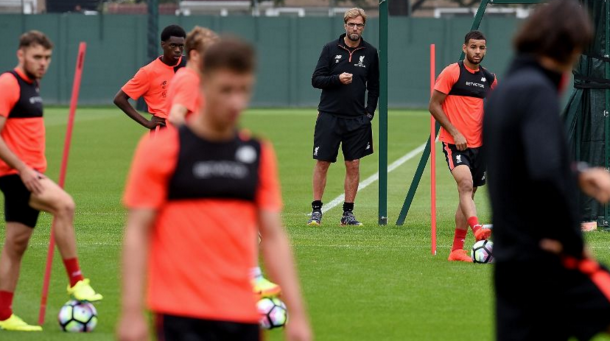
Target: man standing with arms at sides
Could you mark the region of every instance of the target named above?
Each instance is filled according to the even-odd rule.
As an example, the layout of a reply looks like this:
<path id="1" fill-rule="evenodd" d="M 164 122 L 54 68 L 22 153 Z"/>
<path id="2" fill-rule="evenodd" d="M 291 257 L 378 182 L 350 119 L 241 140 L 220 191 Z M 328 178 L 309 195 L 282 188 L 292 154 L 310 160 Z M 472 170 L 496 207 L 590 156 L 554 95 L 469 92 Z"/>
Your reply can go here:
<path id="1" fill-rule="evenodd" d="M 453 244 L 448 260 L 453 261 L 473 262 L 464 247 L 464 242 L 470 226 L 477 241 L 489 238 L 491 234 L 491 229 L 484 229 L 478 221 L 474 199 L 477 188 L 485 184 L 485 175 L 486 167 L 481 154 L 483 114 L 484 100 L 497 83 L 496 77 L 480 65 L 486 54 L 486 38 L 480 31 L 470 31 L 465 37 L 463 48 L 466 58 L 445 68 L 437 79 L 429 106 L 429 111 L 441 125 L 440 138 L 448 165 L 458 187 L 459 203 L 455 217 L 456 226 Z"/>
<path id="2" fill-rule="evenodd" d="M 45 74 L 50 64 L 53 46 L 50 40 L 40 31 L 29 31 L 20 37 L 17 55 L 19 61 L 16 69 L 0 74 L 0 157 L 0 189 L 4 195 L 6 229 L 5 240 L 0 259 L 0 329 L 18 331 L 42 331 L 41 327 L 28 324 L 12 313 L 12 303 L 18 280 L 22 259 L 37 222 L 39 211 L 46 211 L 55 217 L 54 236 L 69 278 L 68 293 L 72 298 L 81 301 L 100 301 L 102 296 L 94 291 L 82 274 L 78 262 L 73 222 L 75 205 L 71 196 L 43 174 L 47 166 L 45 155 L 45 128 L 43 120 L 43 106 L 39 91 L 39 81 Z"/>
<path id="3" fill-rule="evenodd" d="M 188 61 L 185 67 L 178 70 L 170 82 L 167 93 L 166 106 L 166 111 L 168 114 L 168 121 L 175 126 L 182 125 L 185 121 L 186 117 L 197 111 L 201 104 L 201 100 L 199 88 L 201 59 L 209 46 L 218 41 L 218 35 L 209 29 L 196 26 L 187 35 L 185 43 L 186 53 L 188 57 Z"/>
<path id="4" fill-rule="evenodd" d="M 149 340 L 143 298 L 146 291 L 148 308 L 156 315 L 156 330 L 159 340 L 260 340 L 259 318 L 250 280 L 250 269 L 256 258 L 256 233 L 260 232 L 268 247 L 262 249 L 268 270 L 283 288 L 283 298 L 290 313 L 290 321 L 286 327 L 287 339 L 291 341 L 311 341 L 311 332 L 302 300 L 289 241 L 281 221 L 281 196 L 275 155 L 270 143 L 253 138 L 236 130 L 239 119 L 253 92 L 255 60 L 253 47 L 238 40 L 227 38 L 209 47 L 203 59 L 203 71 L 200 88 L 205 101 L 198 114 L 176 129 L 167 129 L 155 137 L 145 136 L 136 152 L 127 185 L 124 201 L 129 210 L 124 240 L 122 310 L 118 331 L 119 341 Z M 166 162 L 159 162 L 149 157 L 152 152 Z"/>
<path id="5" fill-rule="evenodd" d="M 186 65 L 182 53 L 184 49 L 186 34 L 184 30 L 178 25 L 170 25 L 163 30 L 161 34 L 161 46 L 163 51 L 163 55 L 157 58 L 139 70 L 134 77 L 127 82 L 115 96 L 114 103 L 128 116 L 146 128 L 153 130 L 158 126 L 165 126 L 168 114 L 166 107 L 166 102 L 167 88 L 171 79 L 178 70 Z M 143 116 L 130 105 L 128 98 L 135 100 L 143 96 L 148 108 L 148 112 L 153 115 L 150 121 Z"/>
<path id="6" fill-rule="evenodd" d="M 358 189 L 360 172 L 359 167 L 361 158 L 373 153 L 373 144 L 371 123 L 376 109 L 379 95 L 379 62 L 376 48 L 364 41 L 362 37 L 366 22 L 366 13 L 361 8 L 352 8 L 344 14 L 344 28 L 346 33 L 341 35 L 338 40 L 333 40 L 324 46 L 312 77 L 312 86 L 322 90 L 314 136 L 313 157 L 316 161 L 313 174 L 313 192 L 312 213 L 308 226 L 319 226 L 322 221 L 322 199 L 326 183 L 328 167 L 336 161 L 340 144 L 345 158 L 346 174 L 344 186 L 345 194 L 345 201 L 343 205 L 343 215 L 340 221 L 341 226 L 358 226 L 362 225 L 353 214 L 354 204 Z M 368 90 L 368 99 L 365 106 L 365 95 Z"/>
<path id="7" fill-rule="evenodd" d="M 588 340 L 600 332 L 608 332 L 610 325 L 610 273 L 592 259 L 584 244 L 584 239 L 580 227 L 580 215 L 578 203 L 578 188 L 604 204 L 610 200 L 610 176 L 606 170 L 573 164 L 570 158 L 564 127 L 560 117 L 560 94 L 578 57 L 591 40 L 593 30 L 588 16 L 575 0 L 555 0 L 538 8 L 521 28 L 513 41 L 517 53 L 502 84 L 494 91 L 486 105 L 486 116 L 484 122 L 485 152 L 488 162 L 489 188 L 494 224 L 494 270 L 497 340 Z"/>

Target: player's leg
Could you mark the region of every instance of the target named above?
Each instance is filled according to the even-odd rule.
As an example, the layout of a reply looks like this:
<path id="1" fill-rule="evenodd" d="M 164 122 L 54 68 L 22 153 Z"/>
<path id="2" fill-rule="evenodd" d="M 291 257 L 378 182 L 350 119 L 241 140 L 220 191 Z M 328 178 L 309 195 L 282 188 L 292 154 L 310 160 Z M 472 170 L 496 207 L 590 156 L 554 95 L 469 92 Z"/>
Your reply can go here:
<path id="1" fill-rule="evenodd" d="M 329 114 L 319 113 L 316 122 L 314 136 L 313 157 L 316 161 L 314 168 L 312 183 L 313 191 L 312 212 L 311 217 L 307 224 L 311 226 L 320 226 L 322 218 L 322 201 L 327 179 L 327 173 L 331 163 L 336 162 L 340 141 L 340 137 L 337 133 L 337 118 Z"/>
<path id="2" fill-rule="evenodd" d="M 28 245 L 29 240 L 33 232 L 33 228 L 17 222 L 7 222 L 6 227 L 5 240 L 0 257 L 0 295 L 4 292 L 14 292 L 16 288 L 20 271 L 21 263 L 23 255 Z M 10 317 L 4 314 L 0 310 L 0 321 Z M 0 309 L 6 308 L 2 306 Z"/>
<path id="3" fill-rule="evenodd" d="M 12 307 L 14 294 L 18 281 L 22 259 L 27 247 L 38 217 L 39 212 L 31 208 L 28 204 L 30 194 L 18 175 L 8 175 L 0 178 L 0 188 L 4 194 L 5 200 L 5 218 L 6 222 L 5 239 L 0 258 L 0 329 L 19 331 L 41 331 L 42 327 L 29 325 L 13 314 Z"/>
<path id="4" fill-rule="evenodd" d="M 51 213 L 54 216 L 55 222 L 53 229 L 54 237 L 68 275 L 69 281 L 68 291 L 69 295 L 78 300 L 85 301 L 98 301 L 102 299 L 102 296 L 94 291 L 89 284 L 89 280 L 84 278 L 78 263 L 76 241 L 75 233 L 73 224 L 75 205 L 72 197 L 51 180 L 44 177 L 41 181 L 44 190 L 39 194 L 32 194 L 29 205 L 35 209 Z"/>
<path id="5" fill-rule="evenodd" d="M 33 231 L 33 228 L 20 223 L 12 222 L 6 222 L 6 230 L 5 241 L 0 258 L 0 328 L 5 330 L 26 331 L 39 331 L 43 329 L 39 326 L 29 325 L 13 314 L 12 307 L 13 298 L 16 288 L 20 271 L 22 258 L 24 254 Z"/>
<path id="6" fill-rule="evenodd" d="M 258 235 L 257 262 L 251 270 L 251 281 L 254 293 L 258 299 L 265 297 L 276 297 L 280 295 L 281 291 L 281 287 L 278 285 L 266 279 L 263 275 L 262 270 L 259 265 L 260 252 L 264 245 L 262 238 L 259 231 Z"/>
<path id="7" fill-rule="evenodd" d="M 454 239 L 451 251 L 448 260 L 453 261 L 457 261 L 472 262 L 472 258 L 468 254 L 467 250 L 464 250 L 464 245 L 468 230 L 468 224 L 467 219 L 464 215 L 459 203 L 455 215 L 455 226 Z M 477 190 L 477 187 L 473 187 L 473 200 Z"/>
<path id="8" fill-rule="evenodd" d="M 357 193 L 359 184 L 360 176 L 360 159 L 345 161 L 346 171 L 346 176 L 344 185 L 345 197 L 345 203 L 354 203 Z"/>
<path id="9" fill-rule="evenodd" d="M 478 188 L 486 184 L 486 165 L 481 154 L 481 148 L 471 148 L 469 151 L 469 159 L 474 189 L 472 197 L 472 202 L 475 209 L 475 217 L 476 215 L 476 208 L 474 200 L 477 189 Z M 469 224 L 473 229 L 476 241 L 485 240 L 491 237 L 492 231 L 491 229 L 483 228 L 477 218 L 474 225 Z"/>
<path id="10" fill-rule="evenodd" d="M 459 206 L 463 215 L 466 219 L 468 225 L 472 230 L 477 241 L 489 238 L 491 231 L 488 229 L 483 229 L 481 224 L 479 223 L 474 198 L 475 188 L 472 173 L 468 165 L 459 165 L 453 169 L 452 174 L 457 185 L 459 197 Z"/>
<path id="11" fill-rule="evenodd" d="M 345 191 L 345 201 L 343 205 L 343 215 L 341 221 L 342 226 L 359 226 L 363 225 L 354 216 L 353 212 L 355 200 L 358 189 L 360 177 L 360 159 L 373 153 L 372 129 L 370 121 L 367 117 L 364 116 L 352 119 L 341 119 L 341 124 L 343 128 L 342 141 L 342 151 L 344 156 L 346 169 L 346 175 L 344 187 Z"/>
<path id="12" fill-rule="evenodd" d="M 327 180 L 327 173 L 330 166 L 332 162 L 326 161 L 316 160 L 313 173 L 313 179 L 312 183 L 313 187 L 313 193 L 314 201 L 318 200 L 320 201 L 322 200 Z"/>

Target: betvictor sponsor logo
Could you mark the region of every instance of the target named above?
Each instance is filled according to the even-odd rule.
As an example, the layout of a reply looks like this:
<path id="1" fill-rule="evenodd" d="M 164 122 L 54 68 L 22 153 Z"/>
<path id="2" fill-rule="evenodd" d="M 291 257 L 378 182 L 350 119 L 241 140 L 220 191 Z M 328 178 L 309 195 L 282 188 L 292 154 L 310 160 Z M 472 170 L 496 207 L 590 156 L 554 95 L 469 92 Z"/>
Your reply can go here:
<path id="1" fill-rule="evenodd" d="M 466 86 L 470 86 L 474 87 L 483 88 L 485 87 L 484 84 L 473 82 L 468 82 L 467 80 L 466 85 Z"/>
<path id="2" fill-rule="evenodd" d="M 205 179 L 216 177 L 222 178 L 241 179 L 245 178 L 249 172 L 248 168 L 242 163 L 231 161 L 203 161 L 195 164 L 193 168 L 193 173 L 196 178 Z"/>

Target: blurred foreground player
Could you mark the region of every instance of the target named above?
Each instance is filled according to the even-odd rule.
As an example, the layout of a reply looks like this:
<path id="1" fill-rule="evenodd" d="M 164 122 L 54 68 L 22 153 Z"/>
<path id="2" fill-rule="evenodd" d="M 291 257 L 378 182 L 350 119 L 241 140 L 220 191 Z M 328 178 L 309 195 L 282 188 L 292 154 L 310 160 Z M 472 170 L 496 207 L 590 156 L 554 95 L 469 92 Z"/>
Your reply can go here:
<path id="1" fill-rule="evenodd" d="M 484 125 L 485 152 L 488 162 L 488 177 L 494 224 L 494 240 L 497 340 L 567 340 L 574 337 L 580 340 L 589 340 L 597 333 L 608 330 L 610 323 L 610 273 L 590 257 L 584 246 L 577 203 L 578 187 L 601 202 L 610 200 L 610 176 L 604 169 L 589 169 L 573 166 L 570 159 L 563 125 L 560 118 L 559 96 L 569 72 L 592 36 L 592 28 L 589 19 L 576 0 L 555 0 L 539 8 L 528 20 L 514 39 L 517 54 L 504 81 L 491 95 L 487 104 Z"/>
<path id="2" fill-rule="evenodd" d="M 311 340 L 311 333 L 301 298 L 289 242 L 280 218 L 281 202 L 275 155 L 270 143 L 252 138 L 237 131 L 237 123 L 252 94 L 254 79 L 254 52 L 251 46 L 233 39 L 225 39 L 211 46 L 204 56 L 201 89 L 205 102 L 196 116 L 177 129 L 168 129 L 154 138 L 146 136 L 136 151 L 127 186 L 124 200 L 129 212 L 124 241 L 122 315 L 118 329 L 119 340 L 148 340 L 142 293 L 147 292 L 147 306 L 155 314 L 157 337 L 162 340 L 259 340 L 258 315 L 250 281 L 250 269 L 256 258 L 256 240 L 257 226 L 268 247 L 262 249 L 268 270 L 283 288 L 283 298 L 291 314 L 286 330 L 288 340 Z M 168 161 L 159 164 L 158 157 Z"/>
<path id="3" fill-rule="evenodd" d="M 71 196 L 43 174 L 47 166 L 45 154 L 45 128 L 43 120 L 43 104 L 39 92 L 39 80 L 43 78 L 50 64 L 53 46 L 51 42 L 41 31 L 29 31 L 20 37 L 17 53 L 18 63 L 16 68 L 0 75 L 0 156 L 0 189 L 4 195 L 4 210 L 6 225 L 5 240 L 0 259 L 0 329 L 19 331 L 41 331 L 42 327 L 29 325 L 12 313 L 12 303 L 18 280 L 22 259 L 37 222 L 39 211 L 50 212 L 55 218 L 54 237 L 69 278 L 68 293 L 72 298 L 82 301 L 100 301 L 102 296 L 94 291 L 82 274 L 78 263 L 76 241 L 73 223 L 75 205 Z"/>
<path id="4" fill-rule="evenodd" d="M 167 112 L 169 112 L 168 120 L 172 125 L 177 126 L 184 124 L 187 118 L 199 110 L 199 107 L 203 105 L 203 99 L 199 90 L 202 59 L 207 48 L 219 40 L 218 35 L 209 29 L 197 26 L 187 34 L 185 46 L 188 59 L 187 65 L 178 71 L 170 83 L 167 96 Z M 252 268 L 252 283 L 254 292 L 261 297 L 274 297 L 280 294 L 281 288 L 276 284 L 265 279 L 258 264 Z"/>

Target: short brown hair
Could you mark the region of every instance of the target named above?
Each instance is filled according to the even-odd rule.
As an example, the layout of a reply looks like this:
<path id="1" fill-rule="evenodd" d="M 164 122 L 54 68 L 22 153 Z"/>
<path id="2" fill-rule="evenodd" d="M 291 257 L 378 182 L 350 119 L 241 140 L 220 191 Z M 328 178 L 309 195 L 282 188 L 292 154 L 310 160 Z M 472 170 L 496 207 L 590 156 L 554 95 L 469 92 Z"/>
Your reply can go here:
<path id="1" fill-rule="evenodd" d="M 202 69 L 204 74 L 208 74 L 221 69 L 225 69 L 240 74 L 245 74 L 254 72 L 256 63 L 255 58 L 255 50 L 251 45 L 236 37 L 229 36 L 221 38 L 217 43 L 213 44 L 205 51 L 202 63 Z"/>
<path id="2" fill-rule="evenodd" d="M 575 50 L 585 48 L 591 41 L 593 37 L 593 28 L 588 15 L 576 0 L 555 0 L 546 5 L 541 5 L 530 17 L 521 28 L 515 37 L 513 42 L 516 52 L 548 57 L 560 63 L 567 63 Z"/>
<path id="3" fill-rule="evenodd" d="M 367 19 L 365 12 L 362 8 L 352 8 L 348 10 L 347 10 L 344 15 L 344 23 L 347 23 L 348 20 L 351 19 L 361 16 L 363 19 L 363 23 L 367 24 L 366 23 L 366 19 Z"/>
<path id="4" fill-rule="evenodd" d="M 32 46 L 33 45 L 40 45 L 46 49 L 53 49 L 53 44 L 47 36 L 43 33 L 39 31 L 35 30 L 31 30 L 25 33 L 20 36 L 19 43 L 19 49 Z"/>
<path id="5" fill-rule="evenodd" d="M 185 47 L 187 55 L 194 49 L 200 53 L 204 53 L 207 48 L 212 44 L 218 41 L 219 39 L 218 35 L 210 29 L 201 27 L 200 26 L 196 26 L 187 34 L 185 42 Z"/>

